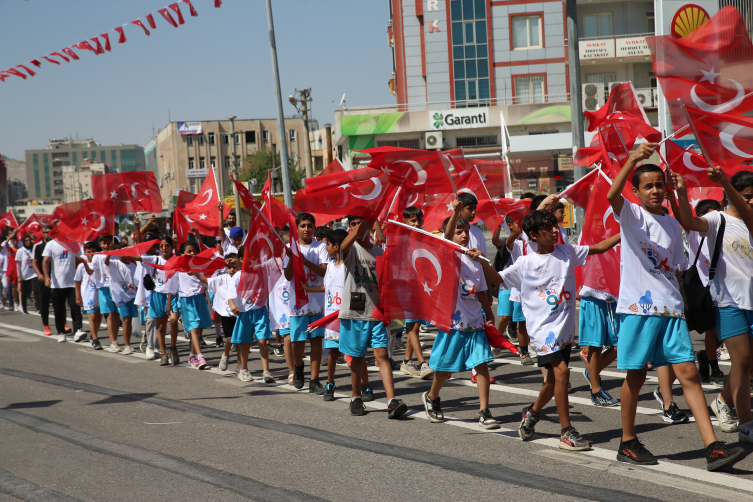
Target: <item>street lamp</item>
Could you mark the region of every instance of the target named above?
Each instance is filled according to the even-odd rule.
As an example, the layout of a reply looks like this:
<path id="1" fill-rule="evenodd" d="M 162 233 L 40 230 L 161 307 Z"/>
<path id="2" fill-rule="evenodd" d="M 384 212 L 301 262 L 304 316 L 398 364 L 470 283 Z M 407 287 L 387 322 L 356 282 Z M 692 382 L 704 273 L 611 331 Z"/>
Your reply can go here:
<path id="1" fill-rule="evenodd" d="M 309 178 L 313 176 L 312 162 L 309 137 L 309 131 L 308 110 L 309 112 L 308 102 L 311 101 L 311 88 L 300 90 L 296 89 L 295 92 L 299 97 L 292 95 L 289 96 L 290 103 L 295 107 L 297 111 L 301 113 L 304 123 L 305 132 L 304 145 L 304 150 L 306 177 Z"/>

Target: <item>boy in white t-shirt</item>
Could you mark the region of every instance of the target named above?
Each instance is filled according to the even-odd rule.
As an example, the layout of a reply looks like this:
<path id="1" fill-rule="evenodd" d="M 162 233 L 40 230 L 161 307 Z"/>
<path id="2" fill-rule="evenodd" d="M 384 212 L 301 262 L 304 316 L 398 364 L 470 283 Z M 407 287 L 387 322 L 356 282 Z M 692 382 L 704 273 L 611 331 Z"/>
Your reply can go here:
<path id="1" fill-rule="evenodd" d="M 102 316 L 99 310 L 99 302 L 97 285 L 93 277 L 87 273 L 85 265 L 82 263 L 78 265 L 74 279 L 75 283 L 76 299 L 78 305 L 82 308 L 82 312 L 88 315 L 91 338 L 91 345 L 94 350 L 102 350 L 102 346 L 98 339 L 98 332 L 101 322 Z M 90 263 L 93 256 L 88 253 L 96 253 L 99 248 L 94 241 L 85 244 L 84 249 L 85 255 L 82 257 Z"/>
<path id="2" fill-rule="evenodd" d="M 233 276 L 237 273 L 236 262 L 238 258 L 238 253 L 228 253 L 224 255 L 225 261 L 225 269 L 226 273 L 212 276 L 207 281 L 207 291 L 212 295 L 212 306 L 214 311 L 220 316 L 223 335 L 228 341 L 224 345 L 224 351 L 219 364 L 220 371 L 227 371 L 232 343 L 229 341 L 232 337 L 237 317 L 231 310 L 229 300 L 237 296 L 237 290 L 232 289 L 235 287 Z"/>
<path id="3" fill-rule="evenodd" d="M 520 258 L 510 267 L 498 273 L 486 262 L 481 262 L 487 277 L 494 284 L 505 283 L 521 291 L 521 307 L 526 318 L 528 333 L 536 348 L 538 366 L 547 369 L 545 382 L 535 402 L 523 409 L 519 435 L 525 442 L 533 439 L 535 425 L 539 420 L 539 413 L 554 396 L 561 425 L 561 436 L 559 448 L 576 451 L 591 449 L 590 442 L 582 438 L 571 424 L 569 414 L 568 384 L 570 371 L 568 367 L 574 337 L 575 279 L 574 273 L 575 267 L 584 265 L 588 255 L 605 253 L 619 242 L 619 234 L 592 246 L 575 246 L 568 244 L 559 244 L 560 236 L 556 218 L 551 212 L 544 210 L 531 211 L 524 219 L 522 225 L 529 239 L 537 244 L 537 251 Z"/>
<path id="4" fill-rule="evenodd" d="M 617 368 L 628 372 L 621 391 L 622 436 L 616 460 L 641 465 L 652 465 L 659 462 L 637 438 L 635 427 L 635 418 L 640 391 L 645 381 L 648 362 L 655 367 L 671 365 L 682 385 L 686 401 L 695 419 L 706 448 L 707 470 L 714 471 L 730 466 L 747 456 L 742 448 L 730 448 L 716 438 L 710 419 L 706 400 L 700 383 L 691 341 L 684 315 L 684 306 L 677 278 L 678 265 L 686 263 L 680 225 L 675 219 L 663 213 L 662 208 L 667 188 L 665 174 L 659 166 L 645 163 L 633 170 L 638 162 L 649 158 L 657 147 L 657 143 L 642 143 L 631 155 L 616 177 L 607 196 L 621 229 L 621 281 L 617 311 L 620 316 L 620 342 L 618 347 Z M 632 174 L 633 195 L 640 199 L 640 205 L 627 202 L 622 195 L 627 179 Z"/>
<path id="5" fill-rule="evenodd" d="M 710 170 L 711 179 L 721 183 L 732 204 L 722 213 L 714 210 L 701 217 L 693 217 L 687 195 L 687 188 L 681 176 L 673 172 L 673 178 L 678 188 L 679 220 L 687 230 L 693 230 L 706 237 L 710 256 L 716 252 L 714 246 L 723 220 L 725 225 L 723 239 L 714 276 L 709 282 L 711 294 L 715 308 L 715 331 L 720 342 L 724 342 L 729 352 L 732 366 L 724 389 L 711 406 L 724 432 L 737 432 L 740 442 L 753 443 L 753 415 L 751 405 L 749 382 L 753 350 L 753 249 L 750 236 L 753 223 L 753 171 L 739 171 L 728 181 L 725 174 Z M 734 417 L 733 404 L 738 416 Z"/>

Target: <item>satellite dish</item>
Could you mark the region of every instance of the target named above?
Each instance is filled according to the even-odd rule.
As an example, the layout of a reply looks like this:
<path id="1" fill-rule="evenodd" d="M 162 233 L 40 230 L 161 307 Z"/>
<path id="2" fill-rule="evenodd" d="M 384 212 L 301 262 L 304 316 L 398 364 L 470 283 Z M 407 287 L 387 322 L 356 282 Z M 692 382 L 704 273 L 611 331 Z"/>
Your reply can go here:
<path id="1" fill-rule="evenodd" d="M 344 93 L 340 101 L 339 106 L 343 106 L 344 102 L 345 104 L 345 99 L 346 93 Z"/>

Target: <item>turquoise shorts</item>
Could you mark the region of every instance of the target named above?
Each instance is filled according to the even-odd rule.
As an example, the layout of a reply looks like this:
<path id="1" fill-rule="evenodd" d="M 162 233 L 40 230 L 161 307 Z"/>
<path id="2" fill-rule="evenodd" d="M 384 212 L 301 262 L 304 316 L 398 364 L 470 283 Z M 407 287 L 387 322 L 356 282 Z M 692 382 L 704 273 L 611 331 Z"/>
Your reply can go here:
<path id="1" fill-rule="evenodd" d="M 166 317 L 167 293 L 152 292 L 149 309 L 148 318 L 153 319 L 158 319 Z"/>
<path id="2" fill-rule="evenodd" d="M 116 307 L 117 312 L 120 314 L 121 318 L 129 317 L 134 318 L 138 318 L 139 314 L 138 308 L 135 305 L 135 300 L 131 298 L 131 300 L 123 304 Z"/>
<path id="3" fill-rule="evenodd" d="M 213 327 L 213 322 L 206 301 L 206 296 L 202 293 L 188 297 L 181 297 L 179 302 L 185 331 L 189 332 L 195 329 L 201 329 Z"/>
<path id="4" fill-rule="evenodd" d="M 717 336 L 720 341 L 746 333 L 753 338 L 753 311 L 740 309 L 735 307 L 720 307 L 714 309 L 715 319 L 715 325 Z"/>
<path id="5" fill-rule="evenodd" d="M 616 313 L 616 301 L 611 303 L 591 297 L 582 297 L 580 302 L 579 319 L 578 344 L 582 346 L 605 347 L 603 346 L 616 347 L 618 344 L 619 325 L 620 321 L 619 317 Z"/>
<path id="6" fill-rule="evenodd" d="M 100 312 L 98 307 L 90 310 L 83 310 L 83 313 L 89 315 L 87 314 L 98 313 Z"/>
<path id="7" fill-rule="evenodd" d="M 258 340 L 268 340 L 272 338 L 272 333 L 270 329 L 269 316 L 266 307 L 242 312 L 237 316 L 231 339 L 231 343 L 236 345 L 241 344 L 252 343 Z"/>
<path id="8" fill-rule="evenodd" d="M 649 361 L 655 367 L 694 361 L 695 357 L 691 340 L 685 319 L 663 316 L 647 316 L 627 314 L 620 314 L 619 343 L 617 353 L 617 368 L 623 370 L 634 370 L 643 369 Z"/>
<path id="9" fill-rule="evenodd" d="M 341 319 L 341 323 L 339 343 L 339 349 L 341 353 L 355 357 L 361 357 L 365 356 L 368 348 L 388 348 L 389 338 L 385 324 L 378 321 Z"/>
<path id="10" fill-rule="evenodd" d="M 522 311 L 522 306 L 521 302 L 511 302 L 513 305 L 513 322 L 524 322 L 527 320 L 526 319 Z"/>
<path id="11" fill-rule="evenodd" d="M 109 287 L 102 287 L 98 289 L 100 312 L 103 314 L 108 314 L 112 312 L 116 312 L 117 308 L 115 304 L 112 299 L 110 289 Z"/>
<path id="12" fill-rule="evenodd" d="M 323 347 L 325 349 L 337 349 L 339 350 L 340 345 L 338 340 L 335 340 L 327 339 L 325 337 Z"/>
<path id="13" fill-rule="evenodd" d="M 497 315 L 504 317 L 513 317 L 513 305 L 515 302 L 510 302 L 510 290 L 500 289 L 498 294 L 498 298 Z"/>
<path id="14" fill-rule="evenodd" d="M 322 318 L 323 314 L 314 314 L 316 315 L 304 316 L 290 316 L 289 322 L 290 326 L 289 333 L 291 337 L 291 342 L 299 342 L 308 340 L 312 338 L 324 337 L 325 331 L 323 327 L 315 330 L 310 333 L 307 330 L 310 324 Z"/>
<path id="15" fill-rule="evenodd" d="M 434 371 L 449 372 L 458 372 L 470 370 L 480 365 L 494 360 L 486 334 L 484 330 L 472 331 L 465 331 L 451 330 L 450 334 L 440 330 L 436 337 L 432 348 L 429 365 Z"/>

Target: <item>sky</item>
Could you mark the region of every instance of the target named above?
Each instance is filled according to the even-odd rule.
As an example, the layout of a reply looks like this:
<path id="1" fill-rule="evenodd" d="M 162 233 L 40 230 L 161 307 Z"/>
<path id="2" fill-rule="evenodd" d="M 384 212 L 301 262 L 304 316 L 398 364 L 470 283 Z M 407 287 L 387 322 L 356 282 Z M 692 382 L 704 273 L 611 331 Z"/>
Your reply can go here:
<path id="1" fill-rule="evenodd" d="M 87 50 L 75 50 L 81 59 L 57 66 L 43 61 L 34 78 L 9 77 L 0 87 L 0 153 L 10 158 L 25 159 L 25 150 L 45 148 L 50 138 L 92 137 L 102 144 L 147 144 L 155 132 L 171 121 L 216 120 L 235 114 L 239 119 L 277 118 L 265 0 L 224 0 L 220 9 L 214 8 L 214 0 L 191 0 L 199 17 L 190 17 L 187 5 L 179 2 L 186 23 L 174 29 L 157 12 L 168 0 L 1 0 L 0 5 L 0 71 L 55 52 L 139 18 L 147 25 L 145 15 L 153 12 L 157 27 L 148 38 L 136 24 L 125 27 L 127 43 L 117 44 L 117 33 L 109 31 L 113 51 L 98 56 Z M 344 92 L 348 107 L 395 103 L 387 85 L 392 71 L 392 55 L 387 43 L 388 0 L 272 0 L 284 112 L 286 117 L 297 113 L 286 97 L 297 89 L 312 88 L 312 111 L 319 124 L 334 123 L 334 113 Z"/>

